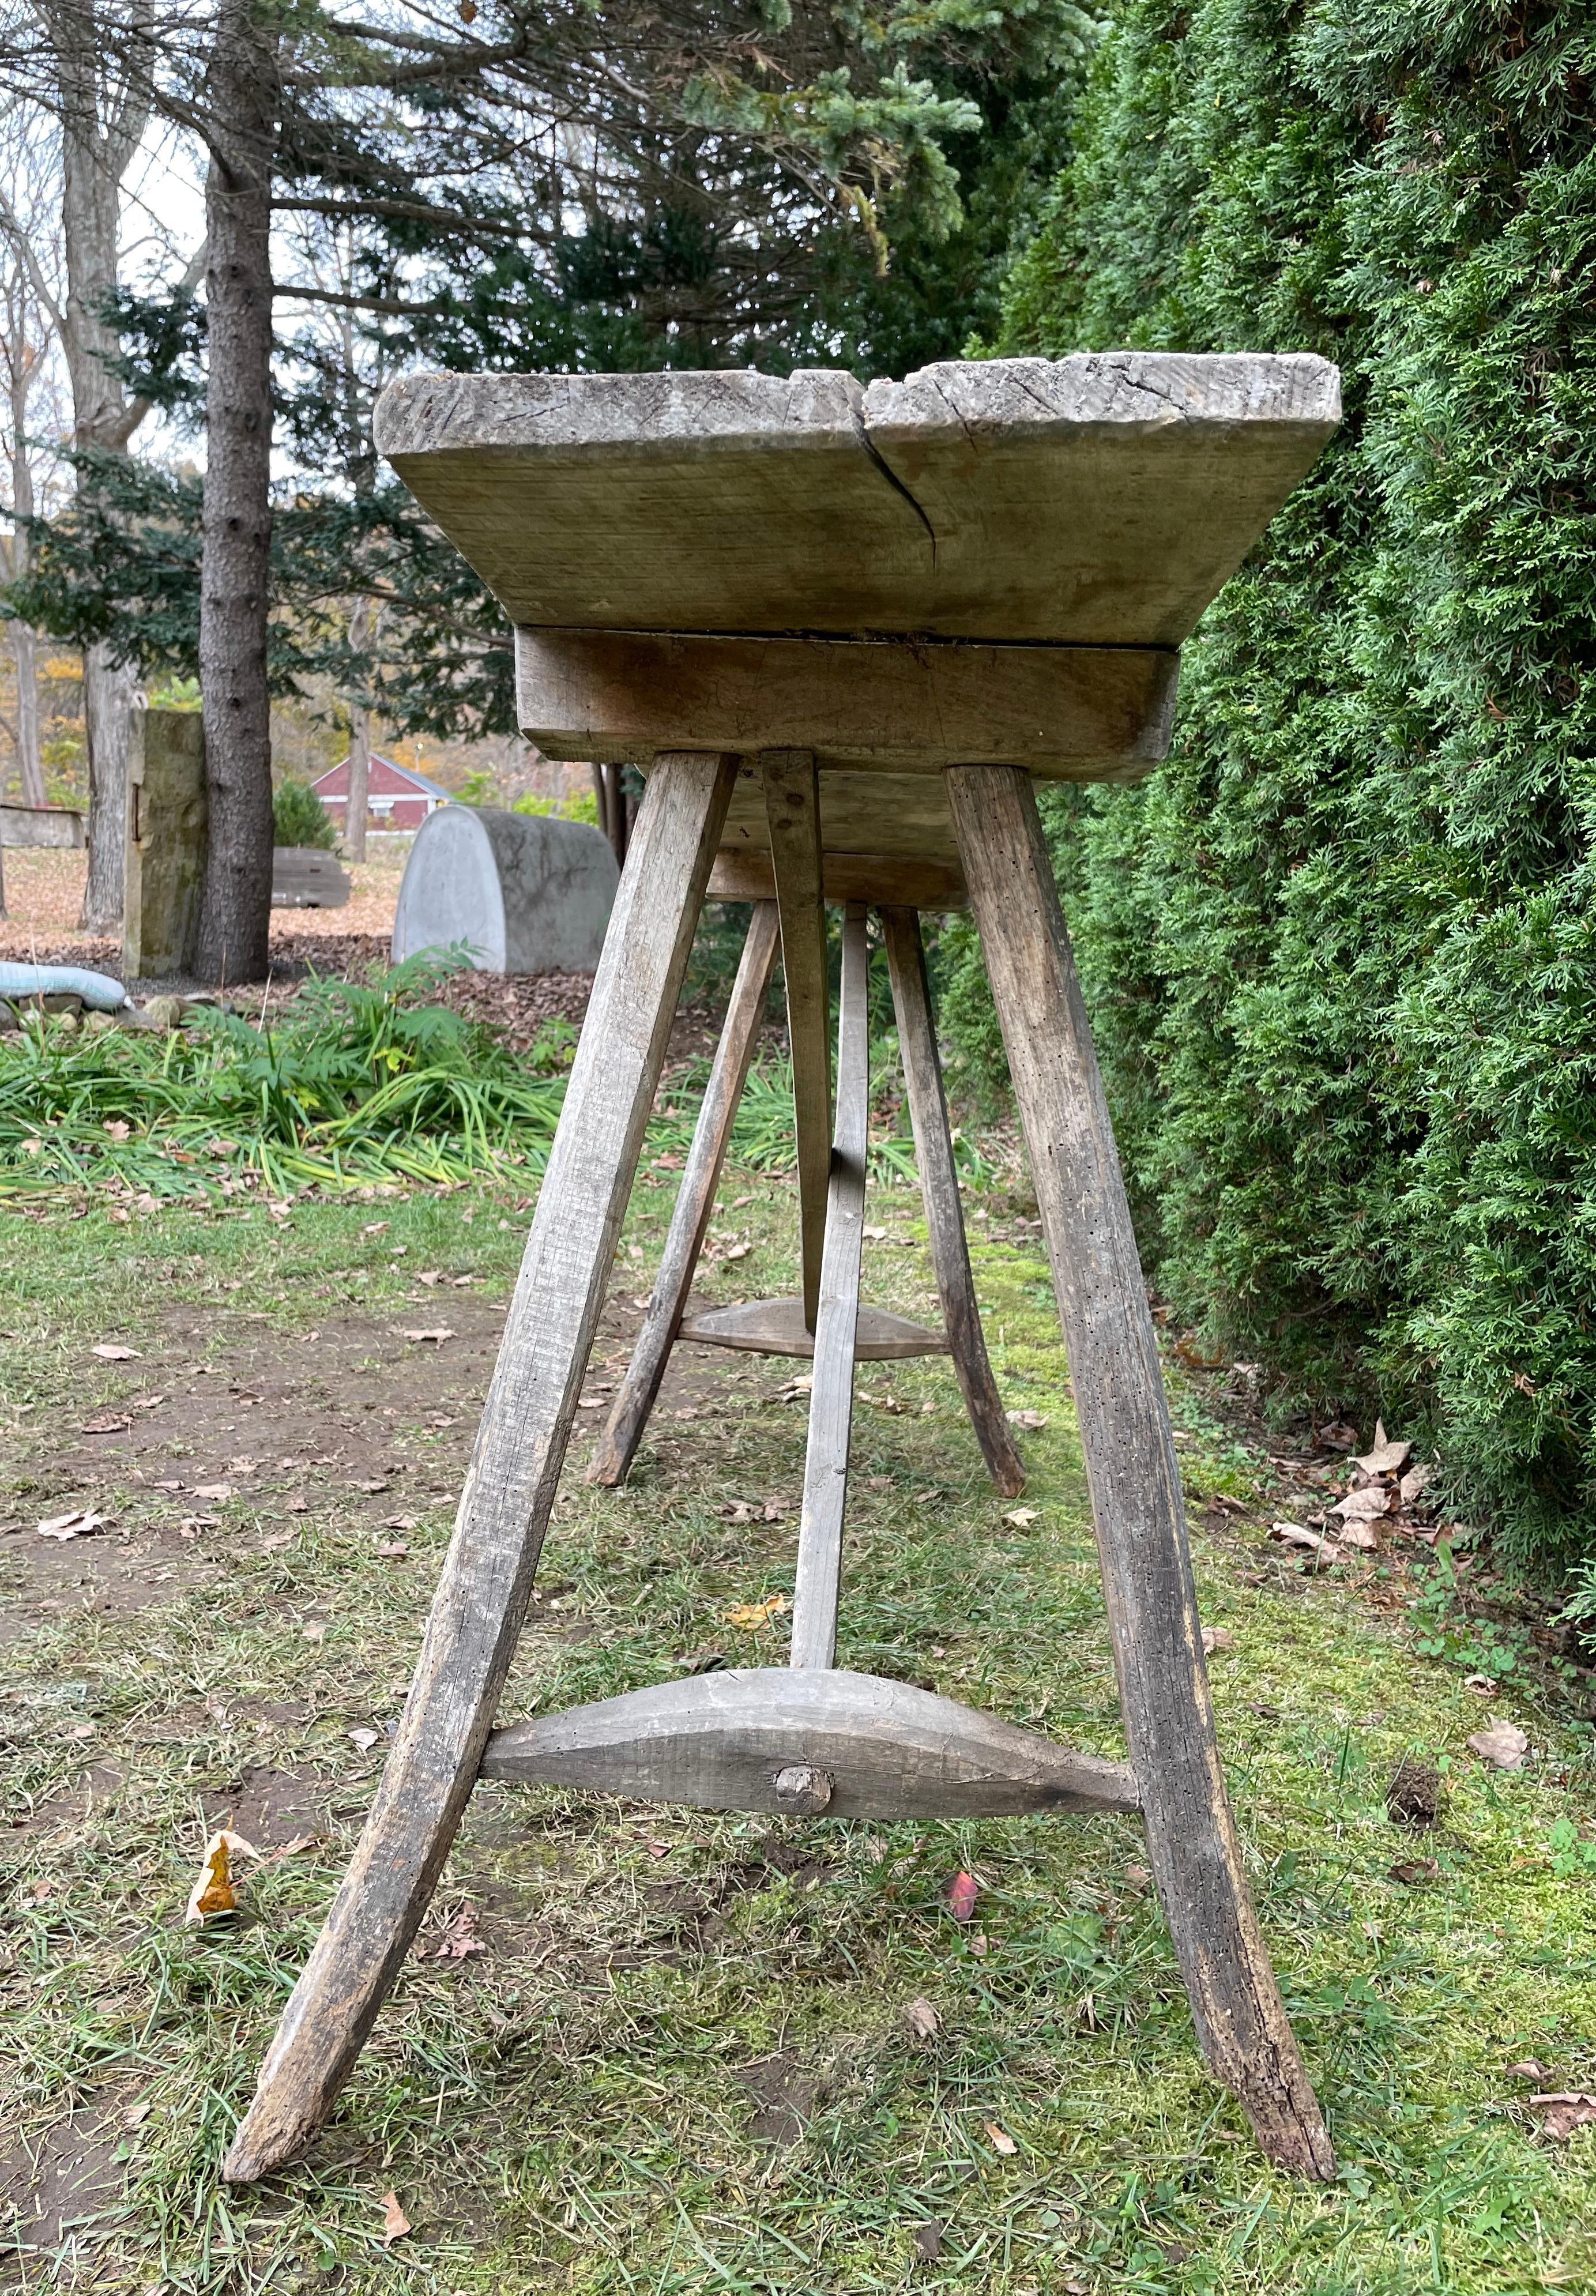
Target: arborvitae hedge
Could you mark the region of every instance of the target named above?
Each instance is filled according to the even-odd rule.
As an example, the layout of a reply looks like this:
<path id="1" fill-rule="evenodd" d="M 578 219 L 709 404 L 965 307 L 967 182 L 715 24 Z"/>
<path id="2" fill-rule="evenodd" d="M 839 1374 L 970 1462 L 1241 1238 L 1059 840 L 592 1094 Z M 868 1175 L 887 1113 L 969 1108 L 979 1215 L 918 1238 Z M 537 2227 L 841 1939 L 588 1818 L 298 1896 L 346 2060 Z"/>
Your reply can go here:
<path id="1" fill-rule="evenodd" d="M 1112 18 L 1049 220 L 1011 277 L 1003 351 L 1132 346 L 1317 350 L 1343 367 L 1346 430 L 1188 647 L 1175 756 L 1142 791 L 1094 791 L 1056 806 L 1061 875 L 1153 1271 L 1167 1296 L 1232 1350 L 1261 1358 L 1300 1403 L 1354 1409 L 1439 1443 L 1456 1505 L 1547 1566 L 1596 1552 L 1596 943 L 1591 839 L 1596 816 L 1596 17 L 1588 6 L 1350 0 L 1303 11 L 1255 0 L 1130 0 Z"/>

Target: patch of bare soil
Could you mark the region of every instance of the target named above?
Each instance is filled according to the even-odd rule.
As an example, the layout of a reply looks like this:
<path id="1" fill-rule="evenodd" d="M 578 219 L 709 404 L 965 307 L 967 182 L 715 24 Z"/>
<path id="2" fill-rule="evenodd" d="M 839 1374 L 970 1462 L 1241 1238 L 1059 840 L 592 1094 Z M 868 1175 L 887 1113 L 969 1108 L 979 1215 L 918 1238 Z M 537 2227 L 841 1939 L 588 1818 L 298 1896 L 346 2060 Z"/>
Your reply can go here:
<path id="1" fill-rule="evenodd" d="M 749 2128 L 754 2140 L 775 2145 L 793 2144 L 802 2137 L 823 2090 L 820 2078 L 792 2053 L 780 2052 L 735 2069 L 735 2077 L 755 2105 Z"/>
<path id="2" fill-rule="evenodd" d="M 125 2183 L 126 2095 L 85 2106 L 54 2125 L 38 2143 L 16 2142 L 0 2156 L 0 2286 L 23 2286 L 49 2276 L 31 2267 L 51 2266 L 61 2284 L 74 2283 L 73 2263 L 80 2260 L 92 2270 L 92 2246 L 107 2218 L 119 2212 Z"/>
<path id="3" fill-rule="evenodd" d="M 295 1519 L 328 1507 L 368 1519 L 374 1538 L 395 1518 L 455 1501 L 503 1332 L 503 1304 L 459 1289 L 420 1291 L 410 1300 L 360 1313 L 342 1308 L 308 1333 L 274 1332 L 265 1314 L 183 1305 L 136 1334 L 139 1394 L 110 1408 L 91 1401 L 24 1422 L 15 1464 L 16 1513 L 0 1524 L 0 1644 L 71 1612 L 124 1616 L 215 1580 L 235 1546 L 292 1538 Z M 602 1423 L 642 1321 L 636 1280 L 623 1270 L 602 1317 L 573 1441 L 573 1466 Z M 680 1351 L 667 1374 L 654 1423 L 667 1442 L 675 1423 L 708 1417 L 726 1379 L 749 1376 L 737 1358 L 694 1348 Z M 81 1509 L 110 1518 L 92 1535 L 59 1540 L 39 1535 L 37 1524 Z M 443 1341 L 408 1340 L 413 1330 L 448 1331 Z"/>

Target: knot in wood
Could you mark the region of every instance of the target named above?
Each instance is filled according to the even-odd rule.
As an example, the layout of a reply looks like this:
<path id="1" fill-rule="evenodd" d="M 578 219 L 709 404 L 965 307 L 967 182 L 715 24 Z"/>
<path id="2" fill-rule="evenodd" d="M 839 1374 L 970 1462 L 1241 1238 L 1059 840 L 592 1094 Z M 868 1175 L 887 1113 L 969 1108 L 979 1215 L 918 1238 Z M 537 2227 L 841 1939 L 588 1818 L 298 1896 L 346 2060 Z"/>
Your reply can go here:
<path id="1" fill-rule="evenodd" d="M 782 1808 L 796 1814 L 817 1814 L 827 1807 L 832 1798 L 833 1785 L 831 1775 L 823 1769 L 807 1765 L 792 1765 L 778 1770 L 774 1781 L 776 1797 Z"/>

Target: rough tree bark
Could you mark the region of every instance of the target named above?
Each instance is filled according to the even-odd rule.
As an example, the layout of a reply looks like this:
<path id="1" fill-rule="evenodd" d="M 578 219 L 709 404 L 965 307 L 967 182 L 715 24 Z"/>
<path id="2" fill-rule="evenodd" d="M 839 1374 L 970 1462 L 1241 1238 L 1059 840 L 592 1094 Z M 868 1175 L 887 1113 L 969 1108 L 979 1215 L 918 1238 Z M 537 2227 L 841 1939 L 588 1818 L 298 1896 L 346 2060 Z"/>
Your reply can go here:
<path id="1" fill-rule="evenodd" d="M 222 0 L 206 82 L 209 164 L 207 183 L 208 265 L 207 448 L 201 570 L 200 669 L 206 743 L 209 835 L 196 956 L 199 977 L 223 985 L 261 979 L 267 966 L 273 829 L 266 635 L 270 504 L 272 295 L 269 242 L 273 151 L 278 87 L 278 34 L 256 20 L 250 0 Z"/>
<path id="2" fill-rule="evenodd" d="M 11 422 L 12 505 L 15 515 L 14 530 L 5 550 L 7 578 L 19 580 L 28 574 L 31 553 L 27 522 L 36 511 L 33 476 L 27 435 L 29 390 L 38 365 L 39 351 L 29 340 L 28 301 L 18 275 L 8 299 L 6 361 Z M 15 730 L 16 757 L 23 803 L 41 807 L 45 803 L 38 715 L 36 634 L 30 626 L 13 619 L 7 627 L 16 669 L 17 695 Z"/>
<path id="3" fill-rule="evenodd" d="M 76 446 L 122 453 L 148 407 L 143 401 L 128 402 L 120 381 L 105 362 L 120 349 L 117 332 L 102 317 L 102 303 L 117 286 L 121 182 L 141 143 L 150 117 L 152 62 L 148 0 L 140 0 L 115 38 L 94 0 L 57 0 L 43 12 L 54 56 L 62 136 L 62 227 L 68 289 L 60 331 L 72 394 Z M 84 709 L 89 763 L 88 870 L 81 925 L 100 932 L 118 926 L 122 914 L 126 788 L 129 718 L 140 687 L 137 671 L 114 662 L 105 644 L 96 644 L 84 656 Z"/>

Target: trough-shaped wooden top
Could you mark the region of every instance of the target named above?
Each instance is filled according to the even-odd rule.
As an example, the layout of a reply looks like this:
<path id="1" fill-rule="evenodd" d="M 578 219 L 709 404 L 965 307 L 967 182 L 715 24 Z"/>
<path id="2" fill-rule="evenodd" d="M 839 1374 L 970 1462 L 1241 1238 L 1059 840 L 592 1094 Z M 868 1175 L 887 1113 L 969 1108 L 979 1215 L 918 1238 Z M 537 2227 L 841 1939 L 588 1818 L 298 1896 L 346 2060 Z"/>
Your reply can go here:
<path id="1" fill-rule="evenodd" d="M 396 381 L 378 401 L 375 444 L 519 625 L 568 629 L 894 636 L 1164 648 L 1179 645 L 1338 423 L 1338 371 L 1317 357 L 1111 352 L 930 366 L 896 383 L 816 369 L 779 378 L 749 371 L 629 374 L 429 375 Z"/>

